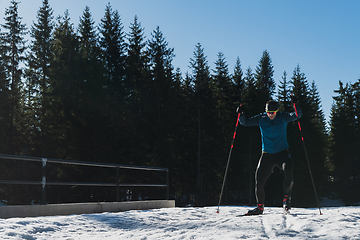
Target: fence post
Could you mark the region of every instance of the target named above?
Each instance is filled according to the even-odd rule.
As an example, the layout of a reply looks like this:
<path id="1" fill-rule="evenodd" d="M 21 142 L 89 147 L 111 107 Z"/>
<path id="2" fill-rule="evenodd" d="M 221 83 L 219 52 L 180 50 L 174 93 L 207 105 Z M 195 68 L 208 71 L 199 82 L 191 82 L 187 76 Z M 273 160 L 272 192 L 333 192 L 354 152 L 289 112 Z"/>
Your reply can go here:
<path id="1" fill-rule="evenodd" d="M 119 166 L 117 166 L 116 169 L 116 202 L 119 202 L 120 198 L 119 200 L 119 176 L 120 178 L 119 170 Z"/>
<path id="2" fill-rule="evenodd" d="M 46 158 L 42 158 L 42 205 L 45 205 L 46 203 L 46 164 L 47 160 Z"/>

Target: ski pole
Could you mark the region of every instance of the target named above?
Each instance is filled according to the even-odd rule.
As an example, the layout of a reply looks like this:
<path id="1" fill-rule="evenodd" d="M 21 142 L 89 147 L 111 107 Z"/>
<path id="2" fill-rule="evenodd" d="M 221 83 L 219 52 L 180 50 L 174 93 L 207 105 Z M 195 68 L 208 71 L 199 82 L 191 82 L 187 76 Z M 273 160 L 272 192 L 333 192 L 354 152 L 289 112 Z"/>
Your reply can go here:
<path id="1" fill-rule="evenodd" d="M 239 111 L 238 115 L 234 132 L 232 141 L 231 146 L 228 157 L 225 173 L 224 177 L 221 191 L 218 206 L 217 213 L 219 213 L 219 209 L 221 202 L 222 197 L 225 184 L 227 174 L 230 160 L 233 147 L 235 138 L 238 125 L 239 121 L 240 113 Z M 239 105 L 242 106 L 242 104 Z"/>
<path id="2" fill-rule="evenodd" d="M 298 125 L 300 132 L 300 134 L 302 141 L 303 146 L 308 167 L 311 178 L 312 183 L 316 199 L 320 214 L 321 216 L 322 214 L 318 198 L 314 182 L 310 165 L 306 149 L 303 136 L 302 133 L 301 126 L 299 120 L 299 119 L 297 119 Z M 296 116 L 298 118 L 298 114 L 297 112 L 296 105 L 294 102 L 293 104 Z"/>

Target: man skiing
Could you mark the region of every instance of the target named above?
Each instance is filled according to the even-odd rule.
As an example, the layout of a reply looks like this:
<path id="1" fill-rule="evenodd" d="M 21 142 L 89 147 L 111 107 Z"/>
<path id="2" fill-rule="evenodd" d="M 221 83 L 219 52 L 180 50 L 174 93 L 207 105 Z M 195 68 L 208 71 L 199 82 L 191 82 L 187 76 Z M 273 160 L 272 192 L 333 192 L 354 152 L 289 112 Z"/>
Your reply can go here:
<path id="1" fill-rule="evenodd" d="M 243 113 L 243 107 L 241 104 L 236 111 L 241 114 L 240 115 L 239 121 L 242 126 L 260 126 L 262 144 L 262 153 L 255 174 L 255 191 L 257 203 L 257 207 L 244 215 L 259 215 L 263 213 L 265 196 L 264 186 L 268 178 L 271 174 L 275 166 L 282 170 L 284 173 L 284 178 L 283 185 L 284 193 L 283 206 L 285 211 L 288 212 L 291 207 L 291 194 L 293 183 L 293 163 L 289 151 L 289 146 L 287 140 L 287 124 L 292 121 L 296 120 L 302 116 L 302 111 L 298 106 L 297 108 L 298 118 L 294 112 L 290 113 L 284 112 L 279 112 L 279 104 L 275 101 L 271 100 L 266 103 L 265 111 L 267 112 L 255 116 L 251 118 L 247 118 Z M 298 102 L 295 96 L 291 96 L 291 100 L 294 105 Z"/>

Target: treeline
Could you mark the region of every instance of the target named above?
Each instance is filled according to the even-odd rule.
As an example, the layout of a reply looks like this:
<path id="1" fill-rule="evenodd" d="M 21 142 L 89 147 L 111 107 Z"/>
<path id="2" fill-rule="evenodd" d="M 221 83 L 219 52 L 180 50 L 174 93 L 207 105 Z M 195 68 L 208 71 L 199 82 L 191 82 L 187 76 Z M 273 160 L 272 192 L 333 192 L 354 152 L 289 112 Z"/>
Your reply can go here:
<path id="1" fill-rule="evenodd" d="M 278 85 L 273 77 L 274 70 L 269 52 L 265 50 L 254 70 L 249 67 L 244 72 L 239 57 L 231 71 L 222 52 L 218 53 L 214 69 L 210 69 L 205 52 L 200 43 L 195 45 L 192 57 L 189 61 L 190 71 L 184 74 L 172 64 L 175 53 L 157 26 L 147 41 L 137 15 L 130 25 L 129 32 L 125 32 L 119 12 L 108 4 L 98 25 L 93 21 L 90 9 L 86 6 L 77 27 L 72 23 L 67 12 L 61 17 L 54 19 L 52 9 L 47 0 L 43 0 L 43 4 L 37 13 L 37 19 L 29 29 L 22 23 L 18 11 L 18 2 L 13 0 L 5 12 L 5 23 L 1 26 L 0 73 L 0 153 L 73 160 L 134 165 L 165 167 L 170 170 L 170 194 L 179 206 L 190 204 L 200 206 L 217 204 L 237 114 L 235 110 L 239 103 L 244 103 L 246 115 L 251 116 L 263 112 L 266 101 L 270 99 L 279 100 L 282 111 L 293 111 L 290 101 L 290 92 L 296 96 L 303 111 L 301 125 L 316 185 L 321 197 L 340 197 L 349 204 L 359 201 L 357 192 L 359 182 L 357 149 L 359 145 L 358 104 L 359 91 L 358 84 L 341 86 L 332 111 L 330 135 L 321 106 L 321 101 L 315 82 L 309 83 L 297 65 L 289 79 L 285 71 Z M 261 150 L 260 133 L 258 128 L 246 128 L 239 126 L 222 203 L 235 204 L 252 204 L 254 200 L 254 173 Z M 295 165 L 294 205 L 303 206 L 316 205 L 297 122 L 288 125 L 288 138 Z M 114 190 L 110 189 L 66 187 L 62 188 L 49 187 L 47 200 L 51 203 L 75 201 L 113 201 Z M 70 166 L 50 166 L 47 178 L 54 181 L 91 182 L 104 182 L 113 181 L 113 176 L 109 172 Z M 6 200 L 8 204 L 40 203 L 40 187 L 0 185 L 0 200 Z M 41 169 L 37 164 L 1 161 L 1 179 L 39 180 Z M 282 172 L 275 172 L 267 184 L 267 205 L 280 205 L 282 200 Z M 149 198 L 165 198 L 162 190 L 130 188 L 124 190 L 123 200 L 129 199 L 129 192 L 133 200 Z M 164 181 L 151 175 L 140 172 L 127 173 L 123 172 L 121 182 Z M 23 38 L 29 34 L 32 41 L 27 43 Z"/>
<path id="2" fill-rule="evenodd" d="M 334 99 L 334 103 L 331 110 L 331 118 L 330 125 L 331 129 L 330 134 L 330 144 L 329 161 L 332 174 L 330 180 L 334 183 L 333 194 L 342 199 L 348 204 L 360 203 L 360 158 L 358 153 L 360 149 L 360 78 L 355 84 L 339 82 L 339 89 L 334 92 L 338 94 Z"/>

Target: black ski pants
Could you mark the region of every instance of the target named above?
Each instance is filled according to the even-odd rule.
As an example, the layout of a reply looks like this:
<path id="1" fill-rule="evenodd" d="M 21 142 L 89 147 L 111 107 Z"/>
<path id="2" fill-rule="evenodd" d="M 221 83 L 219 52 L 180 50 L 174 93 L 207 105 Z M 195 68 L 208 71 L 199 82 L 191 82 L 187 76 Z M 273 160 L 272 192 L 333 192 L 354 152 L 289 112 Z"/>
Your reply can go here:
<path id="1" fill-rule="evenodd" d="M 259 160 L 255 176 L 255 192 L 258 204 L 264 204 L 265 196 L 265 189 L 264 191 L 265 184 L 268 178 L 271 174 L 275 166 L 284 172 L 284 179 L 283 183 L 284 195 L 288 195 L 290 198 L 293 184 L 293 162 L 290 155 L 289 150 L 285 150 L 278 153 L 273 154 L 265 153 L 263 152 Z"/>

